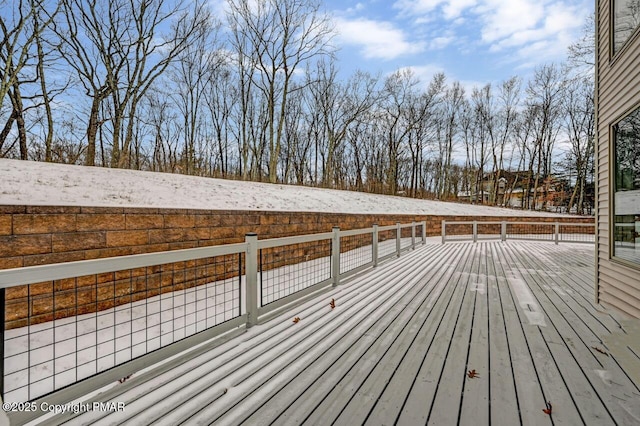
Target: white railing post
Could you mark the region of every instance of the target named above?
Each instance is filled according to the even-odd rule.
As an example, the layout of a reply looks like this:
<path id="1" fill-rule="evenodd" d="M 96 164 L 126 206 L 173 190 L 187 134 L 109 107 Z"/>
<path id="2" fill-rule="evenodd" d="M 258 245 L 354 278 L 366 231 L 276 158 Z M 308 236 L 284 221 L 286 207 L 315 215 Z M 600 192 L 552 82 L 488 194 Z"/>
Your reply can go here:
<path id="1" fill-rule="evenodd" d="M 555 222 L 555 244 L 557 245 L 559 242 L 559 228 L 560 226 L 558 222 Z"/>
<path id="2" fill-rule="evenodd" d="M 424 221 L 422 223 L 422 244 L 425 245 L 426 243 L 426 229 L 427 223 L 428 222 Z"/>
<path id="3" fill-rule="evenodd" d="M 340 275 L 340 227 L 332 227 L 333 234 L 332 241 L 332 258 L 331 271 L 333 284 L 333 288 L 339 285 Z"/>
<path id="4" fill-rule="evenodd" d="M 401 248 L 401 224 L 398 222 L 396 225 L 396 256 L 400 258 Z"/>
<path id="5" fill-rule="evenodd" d="M 415 250 L 416 229 L 416 223 L 414 222 L 412 222 L 412 234 L 411 238 L 412 250 Z"/>
<path id="6" fill-rule="evenodd" d="M 473 221 L 472 229 L 473 235 L 473 241 L 474 243 L 477 242 L 477 221 Z"/>
<path id="7" fill-rule="evenodd" d="M 246 327 L 249 328 L 257 324 L 258 300 L 258 279 L 257 275 L 258 255 L 258 238 L 256 233 L 247 233 L 245 236 L 245 241 L 248 245 L 245 254 L 246 295 L 246 308 L 247 320 Z"/>
<path id="8" fill-rule="evenodd" d="M 372 239 L 372 249 L 373 267 L 377 267 L 378 263 L 378 241 L 379 237 L 378 230 L 378 226 L 377 224 L 373 224 Z"/>
<path id="9" fill-rule="evenodd" d="M 504 221 L 502 221 L 501 224 L 501 241 L 506 241 L 506 237 L 507 223 Z"/>
<path id="10" fill-rule="evenodd" d="M 446 243 L 445 242 L 446 236 L 446 221 L 443 219 L 441 222 L 441 228 L 442 228 L 441 232 L 442 244 Z"/>

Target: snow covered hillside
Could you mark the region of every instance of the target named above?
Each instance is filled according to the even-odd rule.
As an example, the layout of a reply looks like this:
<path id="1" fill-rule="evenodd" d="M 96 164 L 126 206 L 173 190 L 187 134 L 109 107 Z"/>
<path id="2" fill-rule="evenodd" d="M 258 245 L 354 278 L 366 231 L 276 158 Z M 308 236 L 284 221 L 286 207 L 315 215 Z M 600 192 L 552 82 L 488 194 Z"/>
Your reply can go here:
<path id="1" fill-rule="evenodd" d="M 65 205 L 82 206 L 176 208 L 223 210 L 303 211 L 343 213 L 442 215 L 483 216 L 555 216 L 548 213 L 512 210 L 499 208 L 380 195 L 305 187 L 196 177 L 183 175 L 67 165 L 28 161 L 0 159 L 0 205 Z"/>

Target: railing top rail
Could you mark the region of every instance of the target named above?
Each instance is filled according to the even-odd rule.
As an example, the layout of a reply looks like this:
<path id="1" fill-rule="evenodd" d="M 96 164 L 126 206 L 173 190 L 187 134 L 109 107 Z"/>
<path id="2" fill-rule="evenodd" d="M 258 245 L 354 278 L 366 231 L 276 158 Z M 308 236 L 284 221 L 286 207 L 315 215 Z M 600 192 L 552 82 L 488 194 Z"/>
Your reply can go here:
<path id="1" fill-rule="evenodd" d="M 169 251 L 96 259 L 78 261 L 0 270 L 0 288 L 6 288 L 16 286 L 96 274 L 178 262 L 239 253 L 246 251 L 247 243 L 231 244 Z"/>
<path id="2" fill-rule="evenodd" d="M 6 288 L 16 286 L 103 273 L 158 265 L 238 253 L 246 251 L 247 243 L 230 244 L 142 254 L 77 261 L 0 270 L 0 288 Z M 332 238 L 333 232 L 258 240 L 258 248 L 268 248 L 317 241 Z M 347 236 L 363 234 L 373 232 L 373 228 L 340 231 L 340 236 Z M 397 229 L 397 225 L 392 225 L 377 228 L 381 231 Z M 412 224 L 401 225 L 401 228 L 411 227 Z"/>
<path id="3" fill-rule="evenodd" d="M 385 226 L 382 226 L 378 227 L 378 231 L 384 231 L 395 230 L 397 229 L 397 225 L 389 225 Z"/>
<path id="4" fill-rule="evenodd" d="M 566 222 L 560 222 L 556 221 L 550 222 L 539 222 L 517 221 L 509 220 L 511 221 L 442 221 L 449 225 L 471 225 L 475 223 L 478 224 L 500 224 L 504 223 L 508 224 L 529 225 L 543 225 L 554 226 L 556 223 L 562 226 L 583 226 L 588 227 L 595 226 L 595 223 L 588 223 Z"/>
<path id="5" fill-rule="evenodd" d="M 364 234 L 371 233 L 373 232 L 373 228 L 366 228 L 364 229 L 356 229 L 350 230 L 340 231 L 340 236 L 343 237 L 359 235 Z"/>
<path id="6" fill-rule="evenodd" d="M 533 222 L 511 221 L 506 221 L 507 224 L 516 224 L 523 225 L 521 224 L 538 225 L 544 225 L 553 226 L 556 224 L 567 226 L 578 226 L 582 225 L 587 226 L 593 226 L 596 224 L 573 223 L 575 222 L 561 222 L 557 221 L 549 222 Z"/>
<path id="7" fill-rule="evenodd" d="M 401 229 L 410 228 L 413 226 L 413 223 L 408 223 L 410 224 L 401 224 L 400 227 Z M 417 225 L 417 222 L 416 223 Z"/>
<path id="8" fill-rule="evenodd" d="M 326 232 L 324 233 L 312 234 L 268 239 L 262 240 L 258 240 L 258 248 L 260 249 L 276 247 L 289 245 L 317 241 L 321 240 L 330 239 L 334 236 L 332 232 Z"/>
<path id="9" fill-rule="evenodd" d="M 478 224 L 500 224 L 504 222 L 498 221 L 446 221 L 446 225 L 454 225 L 458 224 L 471 225 L 475 223 Z"/>

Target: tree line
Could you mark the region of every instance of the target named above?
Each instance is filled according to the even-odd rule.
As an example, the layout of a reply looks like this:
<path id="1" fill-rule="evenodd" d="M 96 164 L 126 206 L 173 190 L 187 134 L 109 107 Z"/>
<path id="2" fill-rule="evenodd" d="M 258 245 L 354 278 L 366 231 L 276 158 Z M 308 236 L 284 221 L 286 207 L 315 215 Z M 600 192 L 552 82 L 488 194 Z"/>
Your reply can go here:
<path id="1" fill-rule="evenodd" d="M 511 191 L 519 187 L 530 196 L 522 197 L 520 208 L 546 208 L 535 200 L 546 199 L 551 185 L 564 195 L 563 208 L 583 213 L 593 181 L 594 128 L 592 57 L 592 29 L 570 48 L 567 63 L 539 65 L 526 83 L 517 75 L 505 81 L 467 89 L 441 72 L 425 83 L 408 67 L 383 76 L 359 69 L 346 77 L 340 73 L 333 43 L 336 30 L 318 0 L 227 0 L 225 12 L 215 16 L 208 3 L 199 0 L 189 3 L 165 0 L 0 0 L 0 157 L 112 167 L 313 186 L 451 200 L 465 194 L 470 202 L 499 204 L 505 201 L 496 196 L 501 184 Z"/>

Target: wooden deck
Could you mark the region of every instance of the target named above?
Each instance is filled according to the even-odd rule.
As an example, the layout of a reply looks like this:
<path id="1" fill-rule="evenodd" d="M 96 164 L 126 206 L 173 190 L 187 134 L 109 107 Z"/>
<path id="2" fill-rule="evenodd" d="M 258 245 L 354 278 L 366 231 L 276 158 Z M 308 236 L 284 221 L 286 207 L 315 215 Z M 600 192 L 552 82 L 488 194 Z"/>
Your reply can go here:
<path id="1" fill-rule="evenodd" d="M 79 415 L 60 415 L 48 421 L 105 424 L 284 424 L 519 425 L 640 425 L 640 352 L 635 321 L 623 322 L 593 302 L 593 245 L 522 242 L 465 243 L 428 244 L 398 259 L 392 260 L 315 299 L 208 351 L 169 362 L 164 368 L 142 372 L 91 400 L 125 402 L 125 410 L 111 413 L 92 411 Z M 543 412 L 548 401 L 552 406 L 551 416 Z M 328 304 L 334 298 L 335 310 Z M 468 377 L 474 369 L 477 377 Z"/>

